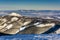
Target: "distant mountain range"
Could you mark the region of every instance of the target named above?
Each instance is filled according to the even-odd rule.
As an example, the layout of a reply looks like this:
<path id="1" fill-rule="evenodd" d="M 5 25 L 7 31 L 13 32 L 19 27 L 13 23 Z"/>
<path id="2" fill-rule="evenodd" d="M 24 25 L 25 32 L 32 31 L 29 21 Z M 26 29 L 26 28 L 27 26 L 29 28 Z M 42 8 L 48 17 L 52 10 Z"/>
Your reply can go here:
<path id="1" fill-rule="evenodd" d="M 33 16 L 31 17 L 39 16 L 37 17 L 42 16 L 60 16 L 60 10 L 3 10 L 5 11 L 0 11 L 0 15 L 4 15 L 14 12 L 18 13 L 25 16 Z"/>

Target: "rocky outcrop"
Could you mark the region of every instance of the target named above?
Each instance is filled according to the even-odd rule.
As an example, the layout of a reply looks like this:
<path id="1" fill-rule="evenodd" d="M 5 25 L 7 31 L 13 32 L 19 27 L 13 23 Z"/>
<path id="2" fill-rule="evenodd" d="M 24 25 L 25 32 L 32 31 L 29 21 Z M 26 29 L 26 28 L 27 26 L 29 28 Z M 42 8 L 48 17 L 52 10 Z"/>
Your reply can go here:
<path id="1" fill-rule="evenodd" d="M 46 19 L 38 18 L 33 17 L 33 18 L 20 15 L 20 14 L 15 13 L 11 13 L 11 14 L 5 16 L 1 16 L 0 19 L 0 33 L 9 34 L 17 34 L 15 33 L 24 34 L 41 34 L 47 31 L 51 28 L 55 26 L 56 23 L 50 19 Z"/>
<path id="2" fill-rule="evenodd" d="M 19 32 L 21 27 L 24 25 L 26 25 L 30 23 L 31 21 L 31 19 L 23 19 L 25 18 L 20 15 L 21 14 L 14 13 L 7 15 L 2 17 L 1 15 L 0 20 L 0 33 L 11 34 L 15 34 Z"/>

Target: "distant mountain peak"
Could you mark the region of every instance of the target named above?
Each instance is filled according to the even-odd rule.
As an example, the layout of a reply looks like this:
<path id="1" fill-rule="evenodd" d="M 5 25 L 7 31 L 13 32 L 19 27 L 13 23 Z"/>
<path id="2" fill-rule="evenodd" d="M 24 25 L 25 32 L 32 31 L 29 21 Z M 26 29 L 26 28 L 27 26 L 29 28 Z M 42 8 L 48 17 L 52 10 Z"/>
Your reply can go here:
<path id="1" fill-rule="evenodd" d="M 11 12 L 13 13 L 9 14 L 9 16 L 23 16 L 17 13 L 13 12 Z"/>

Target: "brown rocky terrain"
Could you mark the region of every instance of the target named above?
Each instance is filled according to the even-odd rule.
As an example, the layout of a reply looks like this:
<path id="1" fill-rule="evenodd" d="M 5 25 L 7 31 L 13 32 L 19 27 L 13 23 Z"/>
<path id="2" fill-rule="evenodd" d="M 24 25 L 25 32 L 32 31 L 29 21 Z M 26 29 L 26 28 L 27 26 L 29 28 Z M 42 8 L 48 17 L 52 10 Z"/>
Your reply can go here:
<path id="1" fill-rule="evenodd" d="M 15 33 L 24 34 L 41 34 L 53 27 L 57 24 L 59 24 L 60 26 L 59 22 L 60 24 L 60 22 L 54 19 L 46 19 L 34 17 L 31 18 L 31 17 L 22 16 L 18 14 L 14 13 L 4 16 L 0 16 L 0 33 L 9 34 L 17 34 Z"/>

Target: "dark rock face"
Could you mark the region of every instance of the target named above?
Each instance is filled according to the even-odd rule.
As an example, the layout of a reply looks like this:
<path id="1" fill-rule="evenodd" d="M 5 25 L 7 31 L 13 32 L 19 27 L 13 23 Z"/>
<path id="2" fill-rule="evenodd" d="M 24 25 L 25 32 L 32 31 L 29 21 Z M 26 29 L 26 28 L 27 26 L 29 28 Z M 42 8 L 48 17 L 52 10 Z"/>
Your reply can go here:
<path id="1" fill-rule="evenodd" d="M 60 25 L 55 25 L 55 26 L 51 28 L 43 34 L 52 34 L 50 33 L 59 34 L 55 32 L 60 28 Z M 60 32 L 59 31 L 59 33 L 60 33 Z"/>

